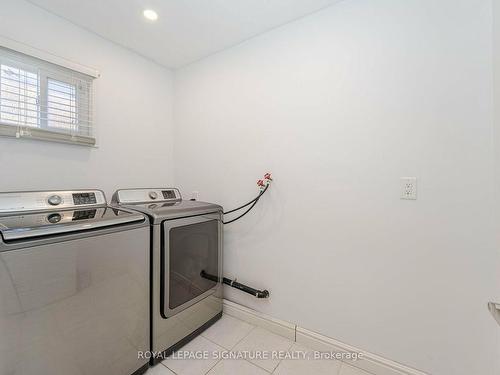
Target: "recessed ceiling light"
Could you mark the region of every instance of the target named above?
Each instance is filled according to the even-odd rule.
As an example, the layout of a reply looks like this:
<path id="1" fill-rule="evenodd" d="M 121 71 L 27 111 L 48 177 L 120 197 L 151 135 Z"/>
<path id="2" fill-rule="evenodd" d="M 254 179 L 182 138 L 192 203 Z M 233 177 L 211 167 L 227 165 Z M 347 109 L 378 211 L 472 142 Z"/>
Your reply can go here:
<path id="1" fill-rule="evenodd" d="M 155 11 L 150 9 L 147 9 L 143 11 L 143 14 L 145 18 L 152 21 L 156 21 L 158 19 L 158 15 Z"/>

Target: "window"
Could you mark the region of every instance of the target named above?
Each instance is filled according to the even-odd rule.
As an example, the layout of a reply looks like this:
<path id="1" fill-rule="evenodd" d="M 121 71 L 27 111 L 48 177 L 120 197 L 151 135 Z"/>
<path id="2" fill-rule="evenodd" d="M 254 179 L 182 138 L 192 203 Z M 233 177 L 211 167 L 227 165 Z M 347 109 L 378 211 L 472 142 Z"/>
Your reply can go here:
<path id="1" fill-rule="evenodd" d="M 93 133 L 92 112 L 92 89 L 93 77 L 72 70 L 67 68 L 16 52 L 6 48 L 0 47 L 0 135 L 21 138 L 31 138 L 95 146 L 95 137 Z"/>
<path id="2" fill-rule="evenodd" d="M 0 115 L 0 120 L 4 123 L 16 125 L 21 123 L 33 126 L 38 126 L 38 113 L 39 109 L 38 105 L 39 87 L 38 77 L 36 73 L 31 72 L 3 64 L 0 67 L 0 104 L 1 108 Z"/>

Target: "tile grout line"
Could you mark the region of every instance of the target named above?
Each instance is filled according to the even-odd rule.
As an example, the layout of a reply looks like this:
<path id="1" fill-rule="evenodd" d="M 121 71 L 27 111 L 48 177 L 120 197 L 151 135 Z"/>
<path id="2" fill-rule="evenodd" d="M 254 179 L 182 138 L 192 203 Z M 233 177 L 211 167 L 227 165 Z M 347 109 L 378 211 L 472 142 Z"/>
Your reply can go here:
<path id="1" fill-rule="evenodd" d="M 208 341 L 210 341 L 212 343 L 225 350 L 230 350 L 232 349 L 227 349 L 227 348 L 218 343 L 217 343 L 209 338 L 205 336 L 201 335 L 202 337 Z"/>
<path id="2" fill-rule="evenodd" d="M 218 343 L 215 342 L 209 338 L 203 335 L 203 333 L 200 335 L 202 336 L 209 341 L 225 350 L 232 352 L 232 351 L 236 346 L 253 332 L 253 331 L 258 327 L 254 325 L 244 321 L 238 318 L 232 317 L 233 318 L 245 323 L 246 323 L 252 326 L 252 329 L 246 334 L 229 349 L 226 348 Z M 223 361 L 223 359 L 219 359 L 205 374 L 205 375 L 213 369 L 219 362 Z M 251 364 L 255 366 L 256 365 L 248 361 Z M 262 367 L 258 366 L 256 366 L 260 368 Z M 267 372 L 265 369 L 264 370 Z"/>
<path id="3" fill-rule="evenodd" d="M 165 364 L 163 364 L 163 360 L 161 363 L 160 361 L 160 365 L 162 365 L 170 371 L 176 375 L 178 375 L 175 371 L 170 368 Z M 150 369 L 152 368 L 151 366 Z"/>
<path id="4" fill-rule="evenodd" d="M 208 369 L 209 370 L 205 372 L 205 375 L 209 373 L 218 363 L 222 361 L 222 359 L 218 359 L 220 360 L 217 360 L 215 364 Z"/>
<path id="5" fill-rule="evenodd" d="M 161 365 L 162 365 L 174 374 L 177 375 L 178 375 L 177 373 L 170 368 L 165 364 L 163 363 L 164 361 L 163 359 L 163 361 L 158 364 Z M 149 369 L 151 369 L 157 366 L 157 365 L 153 367 L 149 367 Z"/>
<path id="6" fill-rule="evenodd" d="M 271 374 L 275 371 L 274 370 L 271 372 L 264 368 L 254 363 L 253 363 L 247 359 L 245 357 L 244 361 L 245 361 L 252 365 L 252 366 L 257 367 L 257 368 L 262 370 L 269 374 Z"/>
<path id="7" fill-rule="evenodd" d="M 275 374 L 274 373 L 279 366 L 283 360 L 284 359 L 280 359 L 278 363 L 275 367 L 271 373 L 271 374 Z M 292 343 L 288 349 L 289 350 L 293 347 L 294 343 L 293 341 Z"/>
<path id="8" fill-rule="evenodd" d="M 287 349 L 289 350 L 293 348 L 293 347 L 297 342 L 297 324 L 294 324 L 293 331 L 294 335 L 292 345 Z M 271 373 L 271 375 L 275 373 L 278 368 L 283 361 L 281 358 L 280 360 L 274 369 Z"/>
<path id="9" fill-rule="evenodd" d="M 252 324 L 253 326 L 253 328 L 241 339 L 235 344 L 231 350 L 231 351 L 241 342 L 251 334 L 254 330 L 258 328 L 258 326 Z M 243 360 L 256 367 L 265 371 L 270 374 L 273 374 L 260 366 L 252 362 L 245 358 Z M 248 324 L 251 324 L 247 322 L 245 322 Z"/>
<path id="10" fill-rule="evenodd" d="M 201 334 L 201 336 L 216 345 L 224 349 L 225 350 L 231 351 L 244 339 L 256 328 L 257 328 L 256 326 L 252 325 L 253 327 L 249 332 L 234 345 L 233 346 L 232 348 L 228 349 L 220 344 Z M 250 323 L 245 322 L 245 323 L 250 324 Z"/>
<path id="11" fill-rule="evenodd" d="M 252 324 L 253 328 L 242 338 L 230 349 L 231 351 L 241 342 L 251 334 L 251 333 L 258 327 Z M 248 322 L 247 324 L 249 324 Z"/>
<path id="12" fill-rule="evenodd" d="M 204 374 L 205 375 L 213 369 L 222 359 L 218 359 Z M 165 364 L 163 364 L 163 361 L 159 363 L 176 375 L 178 375 L 174 370 L 170 368 Z M 227 350 L 227 349 L 209 339 L 203 336 L 206 340 L 211 342 L 212 343 L 225 350 Z M 180 349 L 182 349 L 181 347 Z"/>
<path id="13" fill-rule="evenodd" d="M 278 362 L 278 363 L 272 371 L 271 374 L 275 374 L 274 373 L 279 366 L 283 361 L 283 359 L 280 359 Z M 288 348 L 287 350 L 289 351 L 294 345 L 295 343 L 295 341 L 289 340 L 291 343 L 291 344 Z M 273 333 L 272 331 L 271 333 Z"/>
<path id="14" fill-rule="evenodd" d="M 249 360 L 245 358 L 244 359 L 245 361 L 254 366 L 265 371 L 266 372 L 272 375 L 274 372 L 278 367 L 281 362 L 281 359 L 276 366 L 272 371 L 268 371 L 268 370 L 255 363 L 253 363 Z M 274 333 L 266 329 L 256 325 L 251 324 L 254 326 L 248 333 L 248 334 L 236 343 L 233 347 L 233 349 L 241 342 L 252 333 L 255 329 L 260 328 L 266 331 L 274 334 Z M 246 321 L 244 321 L 238 318 L 232 317 L 234 318 L 244 322 Z M 246 322 L 247 324 L 251 323 Z M 290 346 L 289 350 L 292 347 Z M 293 347 L 293 342 L 292 345 Z"/>
<path id="15" fill-rule="evenodd" d="M 267 372 L 268 373 L 272 374 L 272 373 L 274 370 L 271 372 L 270 372 L 266 369 L 252 362 L 245 358 L 245 362 L 246 361 L 252 365 L 258 367 L 258 368 L 263 370 Z M 258 328 L 263 328 L 256 325 L 255 325 L 253 329 L 249 332 L 247 336 L 245 336 L 245 338 L 250 335 L 250 333 L 257 329 Z M 243 341 L 243 339 L 239 341 Z M 239 345 L 239 342 L 238 343 Z M 235 346 L 236 348 L 236 345 Z"/>
<path id="16" fill-rule="evenodd" d="M 251 330 L 235 344 L 233 345 L 231 349 L 228 349 L 215 342 L 204 336 L 202 336 L 211 342 L 223 348 L 224 349 L 232 352 L 235 347 L 252 333 L 255 329 L 260 328 L 257 326 L 249 323 L 242 320 L 238 318 L 232 317 L 253 326 Z M 252 362 L 245 358 L 243 360 L 247 362 L 251 365 L 256 367 L 266 372 L 267 373 L 272 374 L 277 367 L 271 372 L 270 372 L 266 369 Z M 223 361 L 223 359 L 222 359 L 217 361 L 217 362 L 214 366 L 209 369 L 205 375 L 210 371 L 221 361 Z"/>
<path id="17" fill-rule="evenodd" d="M 340 365 L 338 370 L 337 375 L 340 375 L 342 371 L 343 365 L 344 367 L 344 362 L 342 361 L 340 361 Z"/>
<path id="18" fill-rule="evenodd" d="M 227 350 L 227 349 L 220 345 L 214 342 L 201 334 L 197 337 L 201 336 L 208 341 L 225 350 Z M 165 364 L 163 363 L 165 360 L 159 363 L 176 375 L 178 375 L 176 372 Z M 218 359 L 213 366 L 210 367 L 204 375 L 205 375 L 215 367 L 222 359 Z M 179 350 L 183 348 L 181 346 L 181 348 Z"/>
<path id="19" fill-rule="evenodd" d="M 201 336 L 207 340 L 208 341 L 212 343 L 225 350 L 227 350 L 226 348 L 221 345 L 218 344 L 209 339 L 208 337 L 202 335 L 205 331 L 199 336 Z M 205 375 L 209 373 L 218 363 L 222 361 L 222 359 L 218 359 L 214 364 L 214 365 L 209 368 L 205 373 Z"/>

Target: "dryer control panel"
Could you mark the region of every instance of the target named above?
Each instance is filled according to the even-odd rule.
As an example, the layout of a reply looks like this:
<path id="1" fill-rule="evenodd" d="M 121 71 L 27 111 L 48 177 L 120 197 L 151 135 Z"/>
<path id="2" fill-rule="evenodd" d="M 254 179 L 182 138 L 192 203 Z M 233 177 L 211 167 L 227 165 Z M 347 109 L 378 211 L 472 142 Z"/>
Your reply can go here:
<path id="1" fill-rule="evenodd" d="M 112 199 L 112 203 L 127 204 L 143 203 L 160 202 L 170 202 L 181 201 L 182 199 L 181 195 L 178 189 L 174 188 L 146 188 L 144 189 L 127 189 L 119 190 L 114 194 Z"/>

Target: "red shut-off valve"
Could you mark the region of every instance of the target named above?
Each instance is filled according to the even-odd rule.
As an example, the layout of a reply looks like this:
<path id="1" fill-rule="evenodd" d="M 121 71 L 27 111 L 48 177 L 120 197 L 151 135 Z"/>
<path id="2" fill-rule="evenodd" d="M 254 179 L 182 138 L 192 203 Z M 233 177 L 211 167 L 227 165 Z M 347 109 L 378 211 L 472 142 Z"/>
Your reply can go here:
<path id="1" fill-rule="evenodd" d="M 263 179 L 259 179 L 257 182 L 257 184 L 259 188 L 261 191 L 265 189 L 271 182 L 272 180 L 272 176 L 269 172 L 265 174 Z"/>
<path id="2" fill-rule="evenodd" d="M 253 199 L 245 204 L 242 205 L 234 209 L 228 211 L 224 211 L 223 214 L 226 215 L 231 214 L 245 208 L 247 208 L 245 212 L 234 218 L 230 220 L 222 220 L 223 224 L 229 224 L 234 222 L 244 217 L 247 213 L 251 211 L 254 206 L 255 206 L 262 196 L 268 189 L 273 179 L 271 173 L 267 172 L 262 179 L 257 180 L 257 185 L 259 188 L 259 192 L 258 196 Z"/>

